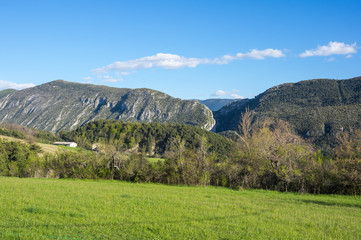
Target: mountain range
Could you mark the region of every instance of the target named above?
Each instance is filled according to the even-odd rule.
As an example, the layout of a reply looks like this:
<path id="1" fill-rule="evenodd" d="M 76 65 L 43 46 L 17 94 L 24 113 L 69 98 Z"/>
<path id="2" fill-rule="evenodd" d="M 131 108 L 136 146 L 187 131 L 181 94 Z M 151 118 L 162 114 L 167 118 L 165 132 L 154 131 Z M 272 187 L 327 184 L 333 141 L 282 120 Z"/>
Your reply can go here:
<path id="1" fill-rule="evenodd" d="M 101 119 L 115 119 L 125 121 L 152 122 L 172 122 L 192 125 L 201 127 L 205 129 L 210 130 L 215 124 L 212 113 L 206 106 L 194 100 L 183 100 L 175 98 L 161 92 L 149 89 L 142 88 L 138 89 L 116 88 L 86 84 L 68 82 L 61 80 L 57 80 L 48 83 L 18 91 L 6 90 L 0 92 L 0 122 L 12 123 L 54 132 L 71 130 L 90 121 Z"/>
<path id="2" fill-rule="evenodd" d="M 254 122 L 261 122 L 267 119 L 288 121 L 301 136 L 320 142 L 325 141 L 333 141 L 339 133 L 361 128 L 361 76 L 351 79 L 343 80 L 317 79 L 279 85 L 271 88 L 252 99 L 235 100 L 229 99 L 187 100 L 178 99 L 161 92 L 149 89 L 137 89 L 115 88 L 86 84 L 73 83 L 60 80 L 54 81 L 20 91 L 10 90 L 0 91 L 0 122 L 13 123 L 54 132 L 71 130 L 88 122 L 100 119 L 115 119 L 125 121 L 150 122 L 170 122 L 187 124 L 218 132 L 237 130 L 242 118 L 243 113 L 248 109 L 254 113 Z"/>

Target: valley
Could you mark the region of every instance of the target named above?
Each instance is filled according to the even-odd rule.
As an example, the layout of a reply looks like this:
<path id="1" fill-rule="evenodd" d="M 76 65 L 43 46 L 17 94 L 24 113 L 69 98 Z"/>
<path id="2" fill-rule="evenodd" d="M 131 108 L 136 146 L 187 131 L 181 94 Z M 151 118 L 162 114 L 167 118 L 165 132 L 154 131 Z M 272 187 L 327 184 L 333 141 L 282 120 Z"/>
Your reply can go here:
<path id="1" fill-rule="evenodd" d="M 0 240 L 121 240 L 204 239 L 208 240 L 259 239 L 361 239 L 361 31 L 361 1 L 190 1 L 152 1 L 146 0 L 128 1 L 14 0 L 0 2 L 1 39 L 0 44 Z"/>

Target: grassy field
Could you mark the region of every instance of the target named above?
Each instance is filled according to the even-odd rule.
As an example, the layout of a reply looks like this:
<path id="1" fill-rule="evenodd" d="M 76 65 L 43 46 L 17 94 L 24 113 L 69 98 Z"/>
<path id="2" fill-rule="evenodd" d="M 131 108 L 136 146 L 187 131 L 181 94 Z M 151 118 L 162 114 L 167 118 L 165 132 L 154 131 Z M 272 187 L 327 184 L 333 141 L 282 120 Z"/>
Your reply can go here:
<path id="1" fill-rule="evenodd" d="M 57 146 L 51 144 L 47 144 L 41 143 L 36 142 L 37 145 L 39 145 L 44 153 L 56 153 L 60 148 Z M 0 138 L 5 139 L 9 141 L 15 141 L 24 143 L 28 143 L 24 140 L 12 137 L 0 135 Z"/>
<path id="2" fill-rule="evenodd" d="M 74 151 L 78 152 L 87 151 L 89 151 L 78 147 L 76 148 L 64 146 L 59 145 L 47 144 L 36 142 L 35 144 L 39 145 L 44 153 L 49 153 L 53 154 L 59 151 L 65 150 L 66 151 Z M 22 139 L 20 139 L 12 137 L 0 135 L 0 138 L 5 139 L 9 141 L 15 141 L 24 143 L 28 143 L 28 142 Z"/>
<path id="3" fill-rule="evenodd" d="M 151 163 L 157 163 L 158 161 L 163 162 L 166 160 L 162 158 L 149 157 L 145 158 Z"/>
<path id="4" fill-rule="evenodd" d="M 115 181 L 75 180 L 35 179 L 25 179 L 0 177 L 0 239 L 361 239 L 361 198 L 351 196 L 305 195 L 256 190 L 235 191 L 226 188 L 174 186 L 151 184 L 139 184 Z"/>

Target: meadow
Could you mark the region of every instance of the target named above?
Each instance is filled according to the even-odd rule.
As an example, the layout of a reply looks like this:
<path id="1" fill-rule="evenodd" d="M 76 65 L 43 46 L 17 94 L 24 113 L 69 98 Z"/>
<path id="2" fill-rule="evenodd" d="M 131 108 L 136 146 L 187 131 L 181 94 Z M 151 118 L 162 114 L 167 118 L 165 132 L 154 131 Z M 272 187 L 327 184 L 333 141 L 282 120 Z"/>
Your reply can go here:
<path id="1" fill-rule="evenodd" d="M 361 239 L 361 196 L 314 195 L 291 193 L 284 193 L 262 190 L 233 190 L 228 188 L 179 186 L 122 182 L 123 181 L 94 180 L 41 179 L 0 177 L 0 239 Z"/>
<path id="2" fill-rule="evenodd" d="M 37 145 L 39 145 L 43 153 L 48 153 L 53 154 L 62 149 L 62 146 L 58 146 L 51 144 L 47 144 L 36 142 Z M 20 142 L 23 143 L 28 143 L 25 140 L 13 137 L 0 135 L 0 139 L 4 139 L 10 141 Z M 71 150 L 75 149 L 73 148 L 74 149 L 69 149 Z M 65 148 L 64 146 L 63 150 Z"/>

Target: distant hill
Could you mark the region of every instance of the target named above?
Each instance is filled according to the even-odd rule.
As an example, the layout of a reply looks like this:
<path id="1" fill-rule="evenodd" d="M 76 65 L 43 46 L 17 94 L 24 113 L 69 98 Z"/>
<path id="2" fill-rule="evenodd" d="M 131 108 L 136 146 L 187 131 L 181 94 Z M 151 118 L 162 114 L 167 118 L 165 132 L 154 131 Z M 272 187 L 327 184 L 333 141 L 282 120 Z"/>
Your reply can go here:
<path id="1" fill-rule="evenodd" d="M 172 122 L 199 126 L 205 129 L 211 129 L 215 123 L 211 111 L 205 106 L 196 101 L 184 100 L 178 99 L 161 92 L 145 88 L 137 89 L 115 88 L 86 84 L 82 84 L 58 80 L 34 87 L 10 93 L 4 93 L 2 99 L 0 96 L 0 122 L 13 123 L 49 131 L 53 132 L 57 132 L 61 130 L 71 130 L 87 122 L 99 119 L 116 119 L 124 121 L 155 122 Z"/>
<path id="2" fill-rule="evenodd" d="M 354 129 L 361 129 L 361 77 L 344 80 L 319 79 L 283 84 L 271 88 L 251 100 L 234 102 L 215 112 L 214 116 L 217 122 L 214 131 L 218 132 L 237 129 L 242 117 L 242 113 L 248 108 L 255 112 L 255 120 L 263 120 L 267 118 L 278 119 L 282 119 L 291 123 L 301 136 L 312 138 L 318 141 L 327 138 L 333 138 L 339 133 L 343 131 L 351 131 Z"/>
<path id="3" fill-rule="evenodd" d="M 198 100 L 200 103 L 206 105 L 210 110 L 215 111 L 219 110 L 220 109 L 228 104 L 232 102 L 239 101 L 238 99 L 221 99 L 213 98 L 215 99 Z"/>

